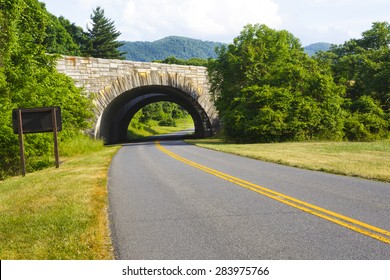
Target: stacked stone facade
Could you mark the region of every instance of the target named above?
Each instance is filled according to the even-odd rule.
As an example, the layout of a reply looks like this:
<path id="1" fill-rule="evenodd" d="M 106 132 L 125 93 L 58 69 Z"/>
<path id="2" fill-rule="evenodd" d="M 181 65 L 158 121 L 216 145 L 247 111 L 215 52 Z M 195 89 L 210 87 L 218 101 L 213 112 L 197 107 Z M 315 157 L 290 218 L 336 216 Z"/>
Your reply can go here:
<path id="1" fill-rule="evenodd" d="M 75 82 L 77 86 L 82 87 L 88 93 L 94 94 L 94 100 L 96 107 L 96 112 L 95 125 L 98 125 L 99 120 L 105 109 L 115 98 L 124 93 L 137 87 L 150 86 L 165 86 L 180 89 L 183 93 L 188 95 L 203 108 L 212 124 L 217 126 L 218 120 L 218 115 L 213 103 L 209 89 L 210 89 L 207 71 L 205 67 L 178 65 L 144 62 L 138 62 L 119 60 L 66 56 L 65 56 L 57 61 L 57 70 L 72 78 Z"/>

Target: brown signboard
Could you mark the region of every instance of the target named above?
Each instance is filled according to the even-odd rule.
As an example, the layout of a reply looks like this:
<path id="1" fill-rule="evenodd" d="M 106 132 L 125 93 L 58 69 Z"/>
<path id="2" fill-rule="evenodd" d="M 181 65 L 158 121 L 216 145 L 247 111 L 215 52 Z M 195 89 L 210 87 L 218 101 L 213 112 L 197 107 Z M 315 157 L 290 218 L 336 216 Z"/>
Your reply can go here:
<path id="1" fill-rule="evenodd" d="M 12 114 L 14 133 L 19 134 L 20 152 L 21 166 L 22 176 L 26 175 L 23 134 L 32 133 L 53 132 L 54 146 L 54 152 L 55 156 L 56 168 L 59 168 L 59 162 L 58 141 L 57 132 L 62 130 L 61 108 L 57 106 L 55 107 L 48 107 L 25 109 L 13 109 Z"/>
<path id="2" fill-rule="evenodd" d="M 57 131 L 62 131 L 62 124 L 61 111 L 60 107 L 56 106 L 57 107 L 48 107 L 25 109 L 14 109 L 12 113 L 13 125 L 13 130 L 15 134 L 18 134 L 18 114 L 19 110 L 21 111 L 22 121 L 23 134 L 32 133 L 53 132 L 53 128 L 52 111 L 55 108 L 57 124 Z"/>

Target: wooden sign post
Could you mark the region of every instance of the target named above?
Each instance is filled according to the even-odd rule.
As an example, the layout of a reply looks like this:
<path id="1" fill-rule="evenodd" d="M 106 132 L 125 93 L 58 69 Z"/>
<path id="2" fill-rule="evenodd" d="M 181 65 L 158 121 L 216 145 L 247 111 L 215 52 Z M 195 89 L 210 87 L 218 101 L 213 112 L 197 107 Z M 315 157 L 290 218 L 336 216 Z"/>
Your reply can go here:
<path id="1" fill-rule="evenodd" d="M 56 168 L 59 168 L 59 160 L 58 137 L 58 131 L 62 131 L 61 107 L 43 107 L 43 108 L 21 109 L 14 109 L 12 113 L 14 133 L 19 135 L 20 154 L 21 164 L 21 172 L 23 177 L 26 175 L 24 145 L 23 134 L 33 133 L 53 132 L 54 144 L 54 148 L 55 162 Z"/>
<path id="2" fill-rule="evenodd" d="M 57 108 L 55 107 L 53 107 L 51 111 L 52 117 L 53 136 L 54 144 L 54 151 L 56 168 L 59 168 L 59 154 L 58 143 L 58 139 L 57 132 L 58 134 L 57 127 Z"/>
<path id="3" fill-rule="evenodd" d="M 19 140 L 20 152 L 21 168 L 22 176 L 24 177 L 26 174 L 25 162 L 24 149 L 23 132 L 22 117 L 22 113 L 20 109 L 18 109 L 17 112 L 17 118 L 18 128 Z"/>

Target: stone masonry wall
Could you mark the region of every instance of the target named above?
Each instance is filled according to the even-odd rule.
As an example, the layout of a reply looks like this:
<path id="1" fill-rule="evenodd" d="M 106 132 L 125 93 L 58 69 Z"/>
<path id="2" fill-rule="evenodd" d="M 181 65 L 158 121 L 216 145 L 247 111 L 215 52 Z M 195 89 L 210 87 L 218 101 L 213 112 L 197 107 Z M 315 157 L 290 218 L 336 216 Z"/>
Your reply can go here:
<path id="1" fill-rule="evenodd" d="M 203 92 L 208 93 L 209 89 L 209 85 L 207 71 L 205 67 L 163 64 L 159 63 L 141 62 L 137 62 L 121 60 L 117 60 L 93 58 L 84 57 L 64 56 L 63 59 L 58 60 L 57 65 L 58 71 L 66 74 L 75 80 L 77 86 L 84 87 L 87 92 L 92 92 L 97 93 L 112 83 L 113 79 L 124 76 L 135 70 L 140 73 L 149 73 L 152 71 L 166 72 L 174 74 L 181 74 L 191 79 L 196 86 L 203 88 Z"/>

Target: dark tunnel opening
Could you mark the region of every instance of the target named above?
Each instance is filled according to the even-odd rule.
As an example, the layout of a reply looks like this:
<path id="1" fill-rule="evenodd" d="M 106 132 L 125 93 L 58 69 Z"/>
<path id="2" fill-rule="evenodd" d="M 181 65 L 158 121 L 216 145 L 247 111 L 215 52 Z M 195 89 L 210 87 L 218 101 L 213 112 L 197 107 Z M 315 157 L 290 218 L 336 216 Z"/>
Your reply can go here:
<path id="1" fill-rule="evenodd" d="M 173 87 L 161 86 L 144 86 L 125 92 L 110 102 L 102 114 L 97 126 L 97 137 L 104 139 L 105 144 L 116 144 L 129 142 L 127 136 L 128 126 L 131 120 L 138 111 L 149 104 L 162 101 L 172 102 L 177 104 L 184 108 L 191 116 L 194 122 L 195 132 L 193 137 L 198 138 L 202 138 L 212 136 L 212 129 L 210 121 L 206 113 L 199 103 L 189 95 L 182 91 Z"/>

